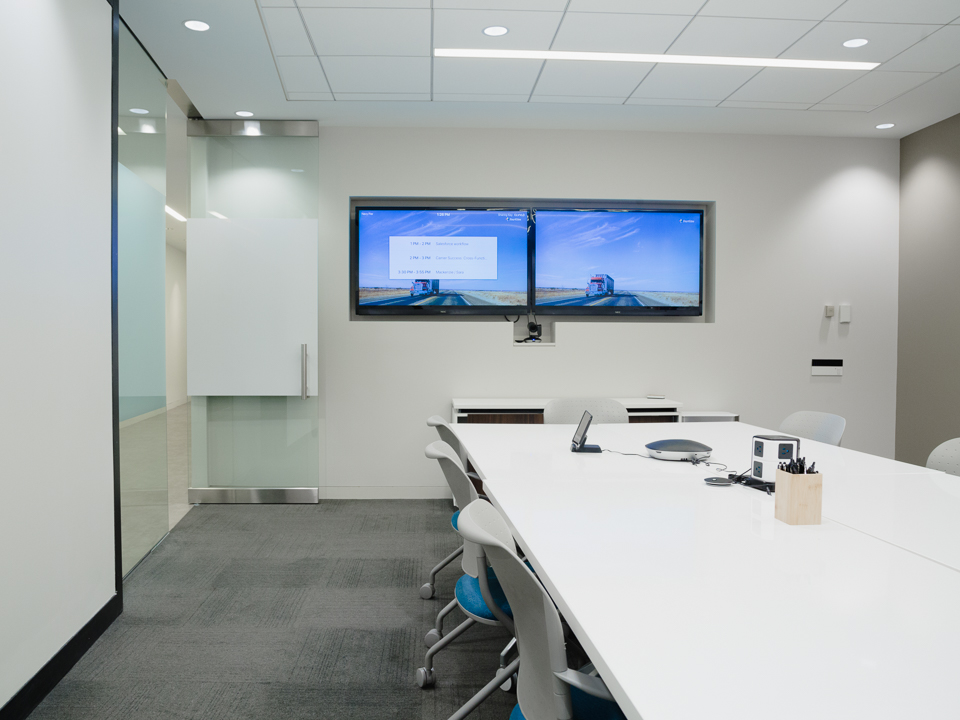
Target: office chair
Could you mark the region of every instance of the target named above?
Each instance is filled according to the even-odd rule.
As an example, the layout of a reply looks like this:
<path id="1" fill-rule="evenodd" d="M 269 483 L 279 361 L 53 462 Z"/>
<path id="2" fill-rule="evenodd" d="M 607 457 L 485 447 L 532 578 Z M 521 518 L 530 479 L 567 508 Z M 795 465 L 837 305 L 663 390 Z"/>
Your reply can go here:
<path id="1" fill-rule="evenodd" d="M 960 438 L 954 438 L 938 445 L 930 454 L 926 463 L 926 467 L 951 474 L 960 476 Z"/>
<path id="2" fill-rule="evenodd" d="M 511 615 L 500 617 L 501 608 L 498 602 L 491 602 L 490 606 L 505 625 L 513 624 L 519 646 L 518 704 L 510 715 L 510 720 L 623 720 L 624 715 L 591 664 L 578 671 L 568 667 L 561 620 L 554 603 L 528 566 L 516 555 L 510 531 L 499 512 L 490 503 L 474 502 L 461 511 L 458 526 L 463 539 L 480 546 L 499 579 L 498 590 L 505 595 L 512 610 Z M 461 708 L 470 710 L 495 691 L 497 677 Z M 481 591 L 495 601 L 494 586 L 481 580 Z M 451 720 L 464 717 L 458 713 Z"/>
<path id="3" fill-rule="evenodd" d="M 578 424 L 584 411 L 589 411 L 593 417 L 593 423 L 629 423 L 629 418 L 626 408 L 616 400 L 609 398 L 566 398 L 553 400 L 547 404 L 544 410 L 544 424 Z"/>
<path id="4" fill-rule="evenodd" d="M 442 417 L 435 415 L 427 419 L 427 425 L 436 429 L 441 440 L 449 445 L 459 459 L 465 456 L 463 445 L 452 429 Z M 422 599 L 429 599 L 434 596 L 436 575 L 445 567 L 462 554 L 463 550 L 462 546 L 445 558 L 430 571 L 428 581 L 422 585 L 419 592 Z M 466 474 L 476 488 L 481 479 L 476 473 L 468 472 Z M 451 523 L 455 531 L 456 528 L 456 512 Z M 455 501 L 458 508 L 465 507 L 457 501 L 455 493 Z"/>
<path id="5" fill-rule="evenodd" d="M 461 564 L 464 574 L 456 583 L 454 599 L 439 612 L 435 625 L 423 638 L 427 648 L 424 665 L 416 671 L 416 682 L 421 688 L 432 686 L 437 679 L 433 666 L 433 658 L 459 636 L 476 623 L 499 625 L 503 624 L 489 607 L 480 589 L 481 582 L 489 588 L 487 597 L 495 598 L 490 601 L 499 603 L 498 610 L 503 616 L 509 616 L 510 608 L 501 591 L 495 575 L 486 565 L 482 549 L 464 538 L 462 549 L 463 558 Z M 425 453 L 427 457 L 437 460 L 461 509 L 480 499 L 452 447 L 443 441 L 437 441 L 427 446 Z M 500 670 L 498 684 L 508 691 L 516 684 L 511 682 L 512 671 L 507 673 L 507 660 L 517 644 L 512 639 L 500 654 Z M 442 631 L 443 618 L 459 606 L 467 618 L 446 636 Z M 452 524 L 458 532 L 461 510 L 453 515 Z"/>
<path id="6" fill-rule="evenodd" d="M 838 415 L 814 411 L 798 411 L 788 416 L 780 425 L 780 432 L 829 444 L 839 446 L 845 427 L 846 422 L 844 418 Z"/>

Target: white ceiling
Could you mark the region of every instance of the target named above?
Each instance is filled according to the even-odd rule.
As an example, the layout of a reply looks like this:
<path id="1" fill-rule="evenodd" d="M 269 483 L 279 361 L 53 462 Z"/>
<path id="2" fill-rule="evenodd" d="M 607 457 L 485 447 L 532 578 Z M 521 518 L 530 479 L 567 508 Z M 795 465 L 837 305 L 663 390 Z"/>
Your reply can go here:
<path id="1" fill-rule="evenodd" d="M 318 119 L 322 125 L 577 128 L 899 137 L 960 112 L 960 0 L 258 0 L 124 0 L 121 14 L 169 77 L 177 79 L 205 118 L 232 117 L 235 110 L 249 110 L 262 119 Z M 880 62 L 873 72 L 566 61 L 433 58 L 432 49 L 448 47 L 720 55 Z M 196 18 L 212 25 L 206 33 L 189 32 L 181 23 Z M 505 25 L 511 32 L 496 39 L 481 34 L 490 25 Z M 863 48 L 845 49 L 841 42 L 858 36 L 871 40 Z M 896 122 L 894 130 L 877 131 L 876 124 Z"/>

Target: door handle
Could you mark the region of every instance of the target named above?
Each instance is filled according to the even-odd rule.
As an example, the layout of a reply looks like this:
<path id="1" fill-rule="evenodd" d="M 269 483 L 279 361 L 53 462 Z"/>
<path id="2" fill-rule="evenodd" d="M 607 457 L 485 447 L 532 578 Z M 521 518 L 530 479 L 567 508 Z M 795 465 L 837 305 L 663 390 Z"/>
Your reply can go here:
<path id="1" fill-rule="evenodd" d="M 301 399 L 306 400 L 308 395 L 307 388 L 307 345 L 302 343 L 301 348 Z"/>

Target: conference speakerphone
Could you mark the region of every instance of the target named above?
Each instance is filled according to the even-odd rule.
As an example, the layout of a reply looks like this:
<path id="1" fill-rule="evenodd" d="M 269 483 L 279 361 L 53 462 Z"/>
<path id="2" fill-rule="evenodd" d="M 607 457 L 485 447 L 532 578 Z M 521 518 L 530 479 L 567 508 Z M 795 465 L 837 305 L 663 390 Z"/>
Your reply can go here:
<path id="1" fill-rule="evenodd" d="M 712 452 L 712 448 L 704 444 L 695 441 L 684 439 L 666 439 L 645 444 L 650 457 L 661 460 L 699 462 L 709 458 Z"/>

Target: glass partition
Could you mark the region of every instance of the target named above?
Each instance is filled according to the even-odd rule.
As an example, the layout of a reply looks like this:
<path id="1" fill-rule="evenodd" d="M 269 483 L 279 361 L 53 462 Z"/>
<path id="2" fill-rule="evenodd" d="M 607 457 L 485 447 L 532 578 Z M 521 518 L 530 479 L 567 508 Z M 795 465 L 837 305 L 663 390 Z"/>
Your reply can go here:
<path id="1" fill-rule="evenodd" d="M 126 28 L 120 28 L 118 160 L 118 329 L 122 572 L 125 576 L 165 535 L 169 529 L 167 483 L 165 318 L 166 90 L 164 78 Z"/>
<path id="2" fill-rule="evenodd" d="M 192 465 L 190 502 L 289 502 L 316 501 L 320 479 L 321 436 L 321 388 L 310 388 L 309 396 L 191 396 Z M 222 135 L 190 138 L 191 170 L 191 218 L 224 220 L 289 219 L 317 219 L 319 191 L 319 138 Z M 282 489 L 311 489 L 311 493 L 283 493 Z M 190 269 L 190 228 L 188 224 L 187 261 Z M 231 492 L 255 488 L 268 492 Z"/>

